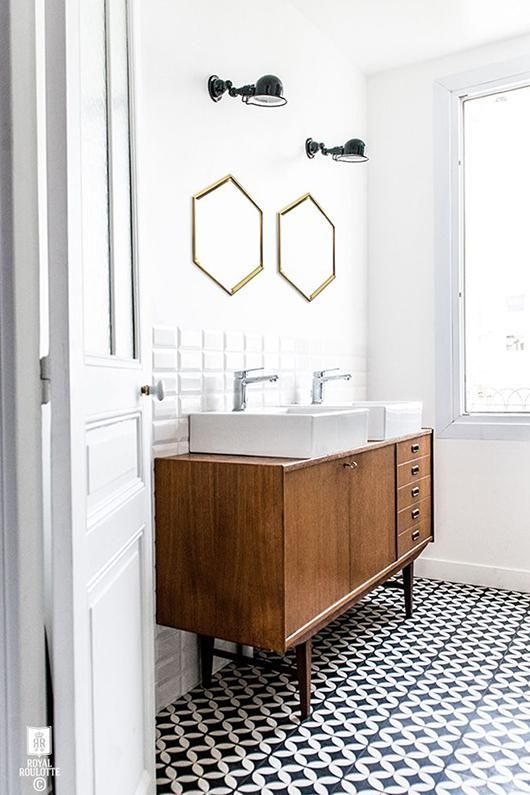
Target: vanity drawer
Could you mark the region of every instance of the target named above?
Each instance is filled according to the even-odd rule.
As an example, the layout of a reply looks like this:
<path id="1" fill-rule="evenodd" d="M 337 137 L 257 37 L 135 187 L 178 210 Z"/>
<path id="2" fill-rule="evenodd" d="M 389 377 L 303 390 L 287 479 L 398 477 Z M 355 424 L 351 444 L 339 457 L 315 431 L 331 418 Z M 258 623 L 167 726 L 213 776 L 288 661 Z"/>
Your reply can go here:
<path id="1" fill-rule="evenodd" d="M 399 464 L 429 455 L 431 451 L 431 439 L 430 435 L 427 435 L 397 443 L 397 463 Z"/>
<path id="2" fill-rule="evenodd" d="M 431 512 L 431 500 L 429 496 L 416 504 L 408 507 L 403 510 L 399 511 L 397 525 L 399 534 L 411 527 L 426 520 L 430 526 Z"/>
<path id="3" fill-rule="evenodd" d="M 429 476 L 402 487 L 398 489 L 398 511 L 402 510 L 408 506 L 412 505 L 431 495 L 431 477 Z"/>
<path id="4" fill-rule="evenodd" d="M 416 546 L 429 539 L 432 538 L 431 524 L 430 519 L 428 521 L 424 521 L 417 525 L 408 529 L 404 532 L 398 535 L 397 548 L 397 552 L 398 558 L 404 555 Z"/>
<path id="5" fill-rule="evenodd" d="M 397 470 L 397 484 L 398 488 L 425 478 L 431 474 L 431 457 L 429 455 L 422 458 L 416 459 L 403 464 L 398 465 Z"/>

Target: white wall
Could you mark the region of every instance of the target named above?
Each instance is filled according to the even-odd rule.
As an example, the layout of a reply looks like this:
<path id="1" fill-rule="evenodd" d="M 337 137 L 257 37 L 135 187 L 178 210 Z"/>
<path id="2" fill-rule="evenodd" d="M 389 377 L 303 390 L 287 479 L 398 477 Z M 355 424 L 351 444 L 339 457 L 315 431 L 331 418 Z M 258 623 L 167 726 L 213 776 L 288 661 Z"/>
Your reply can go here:
<path id="1" fill-rule="evenodd" d="M 366 135 L 365 79 L 339 54 L 334 46 L 286 0 L 271 0 L 265 7 L 242 0 L 214 3 L 204 0 L 152 0 L 136 4 L 138 199 L 141 267 L 151 272 L 154 372 L 166 381 L 169 398 L 155 408 L 154 429 L 156 455 L 187 451 L 187 413 L 198 408 L 224 408 L 230 399 L 230 371 L 243 366 L 280 367 L 280 385 L 294 398 L 296 385 L 303 383 L 303 371 L 314 367 L 347 366 L 354 372 L 351 396 L 366 396 L 366 167 L 333 163 L 330 158 L 306 159 L 303 143 L 310 136 L 334 146 L 354 136 Z M 235 175 L 264 212 L 264 271 L 233 297 L 226 294 L 191 262 L 191 196 L 228 173 Z M 336 280 L 310 305 L 277 273 L 276 213 L 309 190 L 336 224 Z M 158 705 L 167 703 L 198 682 L 197 648 L 194 636 L 160 628 L 157 645 Z M 289 104 L 282 108 L 266 109 L 248 106 L 226 96 L 215 105 L 207 94 L 207 78 L 213 72 L 242 86 L 271 71 L 281 77 Z M 275 395 L 253 387 L 251 399 L 268 403 Z M 238 218 L 225 217 L 237 236 Z"/>
<path id="2" fill-rule="evenodd" d="M 365 279 L 366 269 L 366 168 L 336 163 L 324 158 L 306 159 L 303 142 L 310 136 L 334 144 L 365 134 L 365 80 L 307 20 L 285 0 L 273 0 L 264 6 L 243 0 L 215 3 L 204 0 L 152 0 L 138 4 L 139 68 L 138 101 L 139 187 L 142 264 L 153 273 L 153 323 L 193 327 L 228 328 L 299 335 L 304 328 L 333 338 L 342 335 L 364 345 L 366 320 Z M 263 209 L 265 270 L 234 296 L 228 296 L 191 263 L 191 196 L 227 173 L 232 173 Z M 311 191 L 336 224 L 337 278 L 310 306 L 276 273 L 276 212 L 307 191 Z M 216 105 L 209 98 L 206 85 L 211 72 L 241 85 L 269 72 L 280 75 L 289 104 L 281 108 L 248 107 L 226 96 Z M 226 218 L 237 236 L 237 218 Z"/>
<path id="3" fill-rule="evenodd" d="M 368 389 L 370 398 L 423 398 L 425 405 L 425 424 L 434 426 L 435 410 L 434 234 L 433 137 L 433 82 L 439 78 L 528 54 L 530 37 L 520 38 L 373 76 L 368 82 L 369 112 L 368 139 L 371 155 L 368 210 L 369 228 L 369 358 Z M 439 440 L 436 446 L 437 540 L 418 565 L 418 572 L 451 579 L 530 590 L 530 447 L 528 443 Z"/>

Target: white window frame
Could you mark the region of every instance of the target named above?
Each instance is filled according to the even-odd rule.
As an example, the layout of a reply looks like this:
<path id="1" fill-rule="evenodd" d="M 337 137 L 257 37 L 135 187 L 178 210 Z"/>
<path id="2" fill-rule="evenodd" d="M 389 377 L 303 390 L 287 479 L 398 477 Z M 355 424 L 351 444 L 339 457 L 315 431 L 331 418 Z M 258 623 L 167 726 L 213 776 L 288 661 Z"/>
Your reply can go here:
<path id="1" fill-rule="evenodd" d="M 530 58 L 526 56 L 506 63 L 496 64 L 439 80 L 434 85 L 434 144 L 435 280 L 436 362 L 436 427 L 438 436 L 444 438 L 469 439 L 530 440 L 530 414 L 502 413 L 466 414 L 464 410 L 464 323 L 462 233 L 463 226 L 462 153 L 463 98 L 530 84 Z"/>

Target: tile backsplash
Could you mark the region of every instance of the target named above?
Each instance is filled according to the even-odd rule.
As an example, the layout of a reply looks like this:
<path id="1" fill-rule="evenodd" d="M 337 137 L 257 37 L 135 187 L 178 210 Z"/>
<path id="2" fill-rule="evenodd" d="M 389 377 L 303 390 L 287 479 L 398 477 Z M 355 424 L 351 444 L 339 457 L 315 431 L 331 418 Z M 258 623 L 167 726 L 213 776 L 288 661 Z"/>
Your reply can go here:
<path id="1" fill-rule="evenodd" d="M 366 399 L 366 349 L 343 339 L 334 340 L 306 337 L 294 337 L 231 330 L 193 329 L 157 326 L 153 330 L 152 364 L 154 381 L 162 379 L 165 390 L 165 400 L 153 402 L 153 453 L 155 457 L 187 453 L 189 449 L 188 415 L 200 411 L 228 411 L 232 409 L 233 393 L 233 374 L 235 370 L 264 367 L 267 372 L 277 372 L 280 377 L 278 382 L 251 385 L 247 391 L 247 404 L 250 409 L 293 403 L 310 404 L 312 374 L 314 370 L 335 367 L 352 374 L 351 381 L 337 381 L 326 384 L 325 400 L 330 404 Z M 157 705 L 160 709 L 193 687 L 199 682 L 199 667 L 196 636 L 161 626 L 157 627 L 156 650 Z"/>

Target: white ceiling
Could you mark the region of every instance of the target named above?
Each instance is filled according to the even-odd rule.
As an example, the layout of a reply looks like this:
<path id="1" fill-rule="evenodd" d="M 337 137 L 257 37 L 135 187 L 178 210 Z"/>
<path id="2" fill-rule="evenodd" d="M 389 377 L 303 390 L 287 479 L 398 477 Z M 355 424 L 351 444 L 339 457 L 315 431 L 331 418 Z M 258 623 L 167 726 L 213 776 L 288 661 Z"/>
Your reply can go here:
<path id="1" fill-rule="evenodd" d="M 364 71 L 370 73 L 448 54 L 511 37 L 530 33 L 530 0 L 293 0 L 294 4 L 323 30 L 329 34 L 352 61 Z"/>

